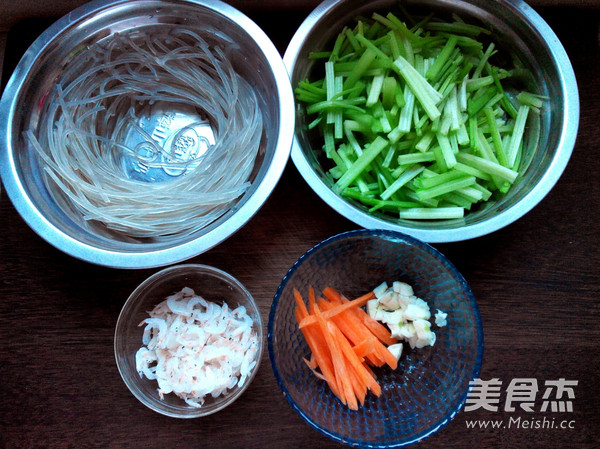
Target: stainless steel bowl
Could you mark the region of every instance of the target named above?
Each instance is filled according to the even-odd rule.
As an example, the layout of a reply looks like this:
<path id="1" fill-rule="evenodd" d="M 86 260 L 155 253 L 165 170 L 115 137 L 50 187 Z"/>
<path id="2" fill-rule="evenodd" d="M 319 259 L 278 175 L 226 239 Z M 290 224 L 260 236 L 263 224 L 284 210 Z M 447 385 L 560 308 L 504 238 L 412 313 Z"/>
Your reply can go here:
<path id="1" fill-rule="evenodd" d="M 428 242 L 447 242 L 464 240 L 488 234 L 512 223 L 536 206 L 553 187 L 566 167 L 574 146 L 579 122 L 579 100 L 576 79 L 567 54 L 553 31 L 535 11 L 521 0 L 406 0 L 401 4 L 408 9 L 417 8 L 421 11 L 455 12 L 468 22 L 481 23 L 492 28 L 494 41 L 505 51 L 513 53 L 532 71 L 537 92 L 550 98 L 550 107 L 545 108 L 539 119 L 539 136 L 532 135 L 538 141 L 537 150 L 524 151 L 523 163 L 528 167 L 524 175 L 519 177 L 507 195 L 475 212 L 471 212 L 462 219 L 433 222 L 419 222 L 404 220 L 393 220 L 381 214 L 369 214 L 366 209 L 337 195 L 325 179 L 325 173 L 316 158 L 314 150 L 323 146 L 307 131 L 304 107 L 296 106 L 296 124 L 292 155 L 293 162 L 312 189 L 330 206 L 345 217 L 366 228 L 397 230 Z M 394 11 L 398 3 L 394 0 L 326 0 L 309 15 L 296 32 L 285 53 L 284 60 L 294 87 L 300 81 L 310 77 L 315 62 L 308 58 L 309 52 L 321 50 L 348 24 L 358 16 L 368 16 L 374 11 Z"/>
<path id="2" fill-rule="evenodd" d="M 167 265 L 193 257 L 215 246 L 230 236 L 245 224 L 263 204 L 280 178 L 289 156 L 293 135 L 293 96 L 285 66 L 277 50 L 265 33 L 252 21 L 238 10 L 220 1 L 205 0 L 103 0 L 86 4 L 56 22 L 35 41 L 20 61 L 8 83 L 0 103 L 0 162 L 2 179 L 6 190 L 15 207 L 32 229 L 51 244 L 70 255 L 92 263 L 119 268 L 141 268 Z M 111 35 L 165 23 L 185 27 L 189 24 L 201 24 L 207 38 L 224 48 L 235 70 L 255 89 L 263 116 L 263 132 L 259 153 L 252 174 L 252 186 L 227 213 L 200 231 L 186 236 L 173 237 L 163 241 L 139 240 L 122 237 L 99 226 L 92 226 L 81 217 L 71 213 L 55 199 L 42 180 L 43 167 L 23 133 L 29 129 L 35 129 L 42 121 L 38 107 L 56 80 L 68 66 L 70 58 L 85 48 Z"/>

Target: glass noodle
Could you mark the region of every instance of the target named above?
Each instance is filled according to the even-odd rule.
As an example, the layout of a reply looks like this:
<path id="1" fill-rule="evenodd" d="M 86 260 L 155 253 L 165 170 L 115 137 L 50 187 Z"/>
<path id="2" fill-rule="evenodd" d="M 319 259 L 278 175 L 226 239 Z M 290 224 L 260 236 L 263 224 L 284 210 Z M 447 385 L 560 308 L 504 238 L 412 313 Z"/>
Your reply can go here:
<path id="1" fill-rule="evenodd" d="M 161 239 L 193 233 L 205 227 L 227 212 L 247 190 L 251 183 L 250 177 L 259 149 L 263 126 L 259 104 L 252 88 L 233 68 L 225 52 L 217 46 L 211 46 L 196 32 L 173 25 L 162 24 L 157 27 L 143 29 L 127 34 L 116 34 L 73 55 L 69 64 L 44 101 L 42 117 L 37 129 L 30 129 L 24 133 L 43 161 L 44 181 L 49 191 L 70 214 L 101 224 L 128 237 Z M 190 160 L 164 148 L 138 121 L 144 110 L 161 104 L 193 110 L 214 132 L 214 141 L 203 154 Z M 179 170 L 178 175 L 158 180 L 137 179 L 126 172 L 127 160 L 149 168 Z M 126 135 L 134 131 L 150 154 L 143 154 L 128 144 Z M 179 131 L 179 136 L 197 124 L 193 123 Z"/>

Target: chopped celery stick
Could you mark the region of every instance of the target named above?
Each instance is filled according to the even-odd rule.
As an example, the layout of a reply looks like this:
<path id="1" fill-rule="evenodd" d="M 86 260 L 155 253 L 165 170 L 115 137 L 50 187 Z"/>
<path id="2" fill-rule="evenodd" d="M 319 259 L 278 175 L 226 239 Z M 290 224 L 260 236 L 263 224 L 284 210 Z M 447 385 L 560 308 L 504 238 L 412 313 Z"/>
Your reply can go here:
<path id="1" fill-rule="evenodd" d="M 470 116 L 474 116 L 481 110 L 496 96 L 497 92 L 495 88 L 487 87 L 478 97 L 473 99 L 468 105 L 467 110 Z"/>
<path id="2" fill-rule="evenodd" d="M 486 76 L 482 77 L 468 79 L 465 83 L 465 88 L 466 92 L 471 92 L 479 90 L 490 85 L 494 84 L 494 78 L 491 76 Z"/>
<path id="3" fill-rule="evenodd" d="M 477 66 L 474 71 L 473 76 L 473 78 L 478 78 L 481 74 L 487 62 L 490 57 L 494 52 L 494 50 L 495 46 L 493 42 L 491 42 L 486 50 L 486 51 L 482 56 Z"/>
<path id="4" fill-rule="evenodd" d="M 454 191 L 459 190 L 472 185 L 476 183 L 476 177 L 460 177 L 460 178 L 451 180 L 441 184 L 425 189 L 417 190 L 417 196 L 421 199 L 425 199 L 434 198 L 445 194 Z"/>
<path id="5" fill-rule="evenodd" d="M 322 120 L 322 117 L 319 116 L 307 125 L 307 128 L 310 130 L 317 126 Z"/>
<path id="6" fill-rule="evenodd" d="M 374 77 L 367 97 L 366 106 L 372 106 L 378 102 L 380 94 L 382 89 L 385 77 L 382 73 L 382 75 L 378 75 Z"/>
<path id="7" fill-rule="evenodd" d="M 416 149 L 422 152 L 426 152 L 429 148 L 435 136 L 434 132 L 429 131 L 423 135 L 419 141 L 415 146 L 415 150 Z"/>
<path id="8" fill-rule="evenodd" d="M 346 80 L 344 84 L 344 88 L 349 88 L 353 86 L 367 69 L 376 56 L 375 52 L 368 47 L 363 53 L 359 59 L 355 64 L 351 72 Z"/>
<path id="9" fill-rule="evenodd" d="M 506 155 L 502 144 L 502 140 L 496 123 L 495 116 L 490 108 L 486 107 L 484 111 L 488 124 L 491 137 L 497 160 L 500 164 L 504 166 L 508 166 L 507 161 Z"/>
<path id="10" fill-rule="evenodd" d="M 348 41 L 352 47 L 354 51 L 354 52 L 358 52 L 362 49 L 358 43 L 355 38 L 354 34 L 352 30 L 348 28 L 345 28 L 344 32 Z"/>
<path id="11" fill-rule="evenodd" d="M 428 170 L 426 174 L 425 172 L 422 177 L 418 179 L 418 183 L 414 183 L 421 189 L 426 189 L 457 179 L 468 177 L 464 173 L 454 170 L 446 172 L 439 174 L 437 174 Z"/>
<path id="12" fill-rule="evenodd" d="M 411 128 L 413 110 L 415 102 L 415 96 L 411 90 L 407 86 L 404 92 L 404 96 L 406 103 L 400 114 L 398 125 L 396 128 L 399 131 L 397 132 L 406 133 L 410 132 Z"/>
<path id="13" fill-rule="evenodd" d="M 524 91 L 519 93 L 516 97 L 519 102 L 524 105 L 530 106 L 531 108 L 535 108 L 539 109 L 543 106 L 544 102 L 543 100 L 548 98 L 539 95 Z"/>
<path id="14" fill-rule="evenodd" d="M 384 200 L 388 199 L 398 190 L 404 185 L 418 175 L 425 168 L 422 166 L 416 165 L 411 167 L 400 175 L 386 190 L 382 192 L 380 196 Z"/>
<path id="15" fill-rule="evenodd" d="M 384 108 L 389 110 L 394 106 L 397 87 L 397 83 L 396 78 L 388 76 L 384 78 L 382 85 L 381 94 L 382 104 Z"/>
<path id="16" fill-rule="evenodd" d="M 306 108 L 307 113 L 310 114 L 316 113 L 322 111 L 326 111 L 344 109 L 350 109 L 359 112 L 365 112 L 365 110 L 355 105 L 354 103 L 359 104 L 363 103 L 365 101 L 364 97 L 351 100 L 350 99 L 344 100 L 338 100 L 322 101 L 311 105 Z"/>
<path id="17" fill-rule="evenodd" d="M 389 211 L 397 212 L 401 209 L 419 207 L 419 204 L 415 202 L 404 201 L 382 200 L 374 199 L 373 207 L 369 209 L 369 212 L 373 212 L 380 209 L 385 209 Z"/>
<path id="18" fill-rule="evenodd" d="M 472 207 L 472 202 L 463 196 L 458 192 L 449 192 L 440 198 L 450 203 L 468 210 Z"/>
<path id="19" fill-rule="evenodd" d="M 371 50 L 381 61 L 385 61 L 388 65 L 392 62 L 391 58 L 371 41 L 365 37 L 361 35 L 357 35 L 356 38 L 358 42 L 364 46 L 367 50 Z"/>
<path id="20" fill-rule="evenodd" d="M 439 145 L 441 149 L 442 154 L 446 167 L 449 169 L 453 168 L 456 165 L 457 161 L 449 141 L 448 137 L 440 133 L 436 133 L 436 137 Z"/>
<path id="21" fill-rule="evenodd" d="M 489 174 L 495 176 L 502 178 L 510 182 L 514 182 L 519 173 L 499 164 L 477 156 L 467 153 L 461 152 L 456 155 L 457 160 L 466 165 L 476 168 Z"/>
<path id="22" fill-rule="evenodd" d="M 466 146 L 470 144 L 470 140 L 468 132 L 464 122 L 461 122 L 457 131 L 457 132 L 456 136 L 458 145 L 462 146 Z"/>
<path id="23" fill-rule="evenodd" d="M 363 152 L 353 164 L 336 183 L 333 187 L 335 191 L 340 192 L 351 184 L 361 173 L 375 158 L 380 153 L 389 145 L 388 141 L 379 135 Z"/>
<path id="24" fill-rule="evenodd" d="M 330 113 L 333 115 L 334 133 L 334 137 L 337 139 L 341 139 L 343 136 L 343 116 L 341 110 L 337 110 Z M 340 95 L 342 91 L 343 82 L 342 77 L 338 76 L 334 78 L 334 89 L 335 93 L 334 96 L 336 97 Z"/>
<path id="25" fill-rule="evenodd" d="M 478 169 L 464 164 L 458 161 L 454 168 L 454 169 L 463 173 L 474 176 L 480 179 L 485 181 L 489 181 L 492 179 L 489 174 Z"/>
<path id="26" fill-rule="evenodd" d="M 399 39 L 396 33 L 393 30 L 388 33 L 389 37 L 390 48 L 393 60 L 400 56 L 402 55 L 403 50 L 400 46 Z"/>
<path id="27" fill-rule="evenodd" d="M 400 155 L 398 156 L 397 161 L 399 165 L 405 165 L 426 162 L 431 162 L 435 160 L 434 152 L 419 152 L 417 153 L 412 153 Z"/>
<path id="28" fill-rule="evenodd" d="M 448 171 L 448 168 L 445 161 L 442 151 L 441 147 L 437 146 L 433 147 L 433 151 L 435 158 L 436 163 L 440 170 L 440 171 L 444 172 Z"/>
<path id="29" fill-rule="evenodd" d="M 487 201 L 492 195 L 492 192 L 481 185 L 479 184 L 475 184 L 470 188 L 480 191 L 482 194 L 482 199 L 483 201 Z"/>
<path id="30" fill-rule="evenodd" d="M 388 133 L 387 137 L 391 143 L 396 143 L 405 133 L 400 128 L 396 127 L 389 133 Z"/>
<path id="31" fill-rule="evenodd" d="M 475 203 L 481 201 L 484 193 L 474 188 L 479 184 L 473 183 L 465 188 L 457 189 L 453 192 L 455 192 L 471 202 L 471 203 Z"/>
<path id="32" fill-rule="evenodd" d="M 411 90 L 431 120 L 437 119 L 441 114 L 436 105 L 441 99 L 441 95 L 417 72 L 415 68 L 410 65 L 408 61 L 401 56 L 400 56 L 394 61 L 393 66 L 404 79 Z"/>
<path id="33" fill-rule="evenodd" d="M 427 199 L 419 199 L 413 188 L 412 191 L 410 182 L 406 187 L 407 187 L 405 194 L 408 199 L 413 200 L 421 205 L 421 206 L 431 208 L 437 208 L 439 205 L 439 200 L 435 198 Z"/>
<path id="34" fill-rule="evenodd" d="M 395 145 L 391 145 L 388 150 L 382 164 L 384 167 L 389 168 L 395 154 L 396 150 L 396 149 Z"/>
<path id="35" fill-rule="evenodd" d="M 334 44 L 334 46 L 330 56 L 329 61 L 332 62 L 336 61 L 338 59 L 340 51 L 345 40 L 345 33 L 341 32 L 343 33 L 338 34 L 338 35 Z"/>
<path id="36" fill-rule="evenodd" d="M 514 167 L 518 149 L 523 137 L 524 132 L 528 114 L 530 109 L 530 107 L 526 105 L 521 105 L 518 110 L 517 117 L 515 121 L 514 129 L 508 147 L 506 151 L 507 161 L 507 167 Z"/>
<path id="37" fill-rule="evenodd" d="M 400 218 L 403 219 L 429 220 L 464 218 L 464 208 L 455 206 L 448 206 L 450 207 L 426 208 L 413 208 L 402 210 L 400 212 Z"/>
<path id="38" fill-rule="evenodd" d="M 466 35 L 473 36 L 477 36 L 482 33 L 485 34 L 490 34 L 492 33 L 488 30 L 479 26 L 464 23 L 456 22 L 451 23 L 445 22 L 429 22 L 425 27 L 426 29 L 434 31 L 438 31 L 461 34 Z"/>
<path id="39" fill-rule="evenodd" d="M 446 42 L 444 46 L 435 60 L 434 64 L 430 67 L 425 76 L 429 80 L 435 81 L 442 68 L 447 61 L 454 49 L 458 41 L 456 36 L 451 36 Z"/>
<path id="40" fill-rule="evenodd" d="M 400 19 L 390 12 L 385 16 L 389 21 L 394 24 L 396 30 L 400 33 L 402 37 L 406 38 L 414 42 L 418 41 L 419 38 L 411 31 L 408 28 Z"/>

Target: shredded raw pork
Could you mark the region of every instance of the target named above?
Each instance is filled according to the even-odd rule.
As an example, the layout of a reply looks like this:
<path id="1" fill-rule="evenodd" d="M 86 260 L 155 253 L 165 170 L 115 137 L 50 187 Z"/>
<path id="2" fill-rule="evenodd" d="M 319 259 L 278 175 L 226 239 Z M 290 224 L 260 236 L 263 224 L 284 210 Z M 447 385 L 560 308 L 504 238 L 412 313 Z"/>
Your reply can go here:
<path id="1" fill-rule="evenodd" d="M 174 393 L 188 404 L 195 407 L 202 407 L 206 395 L 217 397 L 238 385 L 242 386 L 251 370 L 257 363 L 256 358 L 259 344 L 256 331 L 252 328 L 253 322 L 242 305 L 232 310 L 226 304 L 220 305 L 205 300 L 191 289 L 186 287 L 159 304 L 149 313 L 150 317 L 141 322 L 140 326 L 146 325 L 143 335 L 143 345 L 136 354 L 136 368 L 140 375 L 158 381 L 158 392 L 161 398 L 167 393 Z"/>

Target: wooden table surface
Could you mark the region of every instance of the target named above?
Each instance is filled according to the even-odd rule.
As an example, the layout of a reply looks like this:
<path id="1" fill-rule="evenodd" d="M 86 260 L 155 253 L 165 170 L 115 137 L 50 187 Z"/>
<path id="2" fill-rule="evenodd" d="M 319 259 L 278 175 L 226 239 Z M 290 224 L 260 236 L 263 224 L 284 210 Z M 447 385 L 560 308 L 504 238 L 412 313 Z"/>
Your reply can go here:
<path id="1" fill-rule="evenodd" d="M 581 119 L 577 143 L 569 165 L 554 189 L 537 207 L 515 223 L 491 235 L 464 242 L 433 245 L 447 255 L 470 283 L 479 305 L 483 321 L 485 344 L 481 380 L 499 379 L 502 383 L 499 411 L 461 411 L 448 426 L 418 445 L 424 448 L 598 448 L 600 443 L 600 400 L 598 348 L 600 336 L 599 283 L 600 161 L 600 63 L 598 41 L 598 11 L 562 7 L 538 9 L 559 35 L 574 65 L 581 96 Z M 200 420 L 176 420 L 154 413 L 137 401 L 122 382 L 113 359 L 113 334 L 117 317 L 126 298 L 140 282 L 157 270 L 116 270 L 88 264 L 67 256 L 34 234 L 17 214 L 5 193 L 0 196 L 0 367 L 0 448 L 274 448 L 335 448 L 340 446 L 308 426 L 291 408 L 276 385 L 266 349 L 258 375 L 243 396 L 232 407 Z M 212 265 L 235 275 L 257 298 L 266 326 L 270 305 L 278 284 L 293 262 L 310 247 L 329 236 L 358 227 L 333 211 L 310 190 L 290 161 L 278 186 L 257 215 L 229 240 L 190 261 Z M 261 12 L 249 7 L 247 12 L 269 33 L 282 51 L 308 10 Z M 571 400 L 573 412 L 541 412 L 546 381 L 577 381 Z M 520 409 L 505 411 L 510 381 L 534 378 L 539 386 L 532 414 Z M 9 37 L 6 65 L 9 69 L 24 42 L 11 42 Z M 32 39 L 41 29 L 28 28 Z M 492 429 L 491 420 L 503 425 Z M 281 30 L 278 23 L 290 24 Z"/>

